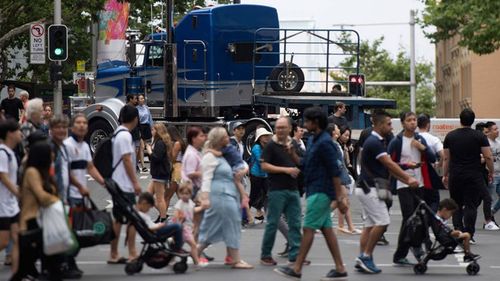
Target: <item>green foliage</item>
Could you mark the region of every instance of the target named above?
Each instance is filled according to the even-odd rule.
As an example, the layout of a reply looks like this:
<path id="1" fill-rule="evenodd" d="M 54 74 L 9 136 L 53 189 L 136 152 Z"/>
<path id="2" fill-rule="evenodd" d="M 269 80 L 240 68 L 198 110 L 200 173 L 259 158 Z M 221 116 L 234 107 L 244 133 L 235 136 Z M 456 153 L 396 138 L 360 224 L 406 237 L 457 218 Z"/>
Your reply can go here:
<path id="1" fill-rule="evenodd" d="M 20 61 L 14 61 L 13 50 L 25 50 L 24 56 L 29 58 L 29 34 L 28 30 L 19 31 L 16 35 L 6 40 L 2 40 L 6 34 L 34 21 L 44 21 L 47 29 L 52 22 L 53 16 L 53 1 L 22 1 L 0 0 L 0 81 L 17 77 L 18 80 L 46 83 L 49 79 L 48 60 L 46 65 L 33 65 L 23 66 Z M 103 7 L 105 0 L 80 0 L 76 1 L 62 1 L 62 22 L 69 28 L 69 56 L 67 61 L 63 63 L 63 76 L 65 80 L 71 80 L 76 67 L 76 60 L 85 60 L 89 66 L 91 62 L 91 43 L 90 26 L 92 22 L 98 19 L 98 13 Z M 166 1 L 150 0 L 135 0 L 130 2 L 129 28 L 138 29 L 145 35 L 151 33 L 151 6 L 153 6 L 153 18 L 161 22 L 161 3 Z M 178 20 L 196 5 L 205 6 L 205 0 L 174 0 L 174 19 Z M 233 1 L 227 0 L 219 0 L 219 4 L 226 4 Z M 165 19 L 166 8 L 164 4 L 163 9 Z M 7 67 L 13 63 L 15 67 Z"/>
<path id="2" fill-rule="evenodd" d="M 387 51 L 381 48 L 384 38 L 382 37 L 371 43 L 367 41 L 362 41 L 360 45 L 360 72 L 365 74 L 366 80 L 371 81 L 410 81 L 410 58 L 402 48 L 393 59 Z M 417 113 L 426 113 L 432 116 L 435 114 L 435 101 L 434 90 L 432 83 L 434 75 L 433 70 L 433 64 L 428 62 L 417 62 L 416 67 L 416 76 L 417 88 L 416 93 Z M 395 86 L 378 86 L 376 87 L 367 87 L 366 91 L 366 95 L 370 97 L 393 99 L 397 101 L 397 110 L 390 110 L 391 114 L 396 114 L 402 111 L 410 110 L 410 91 L 409 87 Z M 342 68 L 354 67 L 356 62 L 355 57 L 349 57 L 340 64 Z M 339 76 L 331 74 L 332 78 L 339 80 L 345 80 L 349 73 L 346 71 Z"/>
<path id="3" fill-rule="evenodd" d="M 500 1 L 494 0 L 421 0 L 427 4 L 420 21 L 424 28 L 432 26 L 437 29 L 433 32 L 426 32 L 426 36 L 434 42 L 437 42 L 448 39 L 456 35 L 460 38 L 459 45 L 463 46 L 477 54 L 489 54 L 500 48 Z"/>
<path id="4" fill-rule="evenodd" d="M 101 10 L 104 0 L 82 0 L 78 1 L 62 1 L 62 23 L 68 26 L 69 30 L 69 48 L 70 52 L 68 60 L 63 66 L 64 77 L 69 80 L 75 66 L 76 60 L 84 59 L 89 61 L 91 49 L 91 42 L 88 31 L 92 18 L 96 18 L 97 12 Z M 24 51 L 24 56 L 29 58 L 29 32 L 26 28 L 0 44 L 0 81 L 17 77 L 19 81 L 47 82 L 49 79 L 48 64 L 44 65 L 30 65 L 23 67 L 20 61 L 14 61 L 12 54 L 13 50 Z M 52 23 L 53 17 L 53 1 L 20 1 L 0 0 L 0 38 L 4 37 L 7 33 L 31 22 L 38 21 L 43 21 L 47 28 Z M 14 64 L 14 67 L 8 67 L 8 63 Z"/>

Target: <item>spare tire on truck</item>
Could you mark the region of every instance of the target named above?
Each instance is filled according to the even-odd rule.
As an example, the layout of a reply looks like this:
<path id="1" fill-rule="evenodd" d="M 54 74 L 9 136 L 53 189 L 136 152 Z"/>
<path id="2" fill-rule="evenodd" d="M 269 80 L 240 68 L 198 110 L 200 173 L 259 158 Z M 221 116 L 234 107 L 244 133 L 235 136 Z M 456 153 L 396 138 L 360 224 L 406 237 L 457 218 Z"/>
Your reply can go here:
<path id="1" fill-rule="evenodd" d="M 279 92 L 300 92 L 304 85 L 304 74 L 300 67 L 292 63 L 287 62 L 280 64 L 273 69 L 269 77 L 271 87 L 274 91 Z"/>

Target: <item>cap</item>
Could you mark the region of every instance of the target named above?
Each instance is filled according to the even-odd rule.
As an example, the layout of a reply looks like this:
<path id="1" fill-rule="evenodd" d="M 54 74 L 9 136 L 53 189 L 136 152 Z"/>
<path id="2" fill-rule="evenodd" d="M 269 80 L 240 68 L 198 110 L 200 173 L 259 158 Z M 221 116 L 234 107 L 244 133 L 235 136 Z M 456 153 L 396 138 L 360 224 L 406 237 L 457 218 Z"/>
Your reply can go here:
<path id="1" fill-rule="evenodd" d="M 241 126 L 244 126 L 242 127 L 246 126 L 246 123 L 241 121 L 237 121 L 233 123 L 232 126 L 232 130 L 233 130 Z"/>
<path id="2" fill-rule="evenodd" d="M 256 143 L 261 136 L 269 135 L 273 135 L 273 134 L 264 128 L 258 128 L 256 131 L 255 139 Z"/>

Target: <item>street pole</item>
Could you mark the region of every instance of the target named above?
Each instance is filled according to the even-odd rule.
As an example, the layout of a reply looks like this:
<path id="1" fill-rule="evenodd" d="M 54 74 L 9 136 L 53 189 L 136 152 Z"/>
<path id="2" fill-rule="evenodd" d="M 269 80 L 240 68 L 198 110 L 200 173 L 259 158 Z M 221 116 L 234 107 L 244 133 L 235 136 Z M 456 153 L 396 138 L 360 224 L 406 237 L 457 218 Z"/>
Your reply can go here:
<path id="1" fill-rule="evenodd" d="M 412 112 L 416 112 L 416 78 L 415 63 L 416 65 L 415 58 L 415 11 L 411 9 L 410 14 L 410 107 Z"/>
<path id="2" fill-rule="evenodd" d="M 54 91 L 54 113 L 57 114 L 62 114 L 63 110 L 62 109 L 63 105 L 62 98 L 62 80 L 55 81 L 53 93 Z M 61 24 L 61 0 L 54 0 L 54 24 Z M 61 61 L 56 61 L 57 65 L 62 65 Z"/>

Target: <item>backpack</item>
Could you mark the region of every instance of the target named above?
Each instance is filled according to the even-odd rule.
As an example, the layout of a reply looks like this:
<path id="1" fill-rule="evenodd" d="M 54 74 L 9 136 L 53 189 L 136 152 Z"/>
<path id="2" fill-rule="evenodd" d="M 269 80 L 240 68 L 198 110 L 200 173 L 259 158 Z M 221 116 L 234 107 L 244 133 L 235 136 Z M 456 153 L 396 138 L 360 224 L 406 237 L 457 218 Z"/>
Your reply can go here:
<path id="1" fill-rule="evenodd" d="M 103 140 L 97 147 L 93 157 L 93 161 L 94 165 L 97 169 L 103 178 L 106 179 L 111 178 L 114 171 L 120 163 L 121 163 L 122 159 L 119 160 L 117 164 L 113 167 L 113 146 L 112 142 L 113 138 L 117 136 L 121 132 L 128 131 L 124 129 L 119 130 L 110 137 Z"/>

